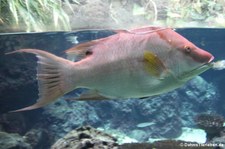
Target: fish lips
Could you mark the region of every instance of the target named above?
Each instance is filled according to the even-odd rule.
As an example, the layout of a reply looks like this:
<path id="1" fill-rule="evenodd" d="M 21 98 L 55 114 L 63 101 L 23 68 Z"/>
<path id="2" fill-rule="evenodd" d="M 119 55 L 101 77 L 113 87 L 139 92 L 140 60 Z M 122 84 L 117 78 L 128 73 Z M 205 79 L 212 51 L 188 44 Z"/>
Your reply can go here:
<path id="1" fill-rule="evenodd" d="M 213 61 L 214 60 L 214 56 L 211 56 L 210 60 L 207 62 L 209 63 Z"/>

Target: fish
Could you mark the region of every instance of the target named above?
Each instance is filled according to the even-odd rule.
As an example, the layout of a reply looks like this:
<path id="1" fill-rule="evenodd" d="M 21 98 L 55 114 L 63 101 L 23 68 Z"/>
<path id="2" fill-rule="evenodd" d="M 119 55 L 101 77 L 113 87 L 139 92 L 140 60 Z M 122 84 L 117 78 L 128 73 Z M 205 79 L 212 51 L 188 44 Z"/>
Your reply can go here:
<path id="1" fill-rule="evenodd" d="M 60 57 L 43 50 L 35 49 L 19 49 L 6 54 L 21 53 L 29 53 L 34 54 L 38 58 L 37 63 L 37 79 L 38 83 L 39 97 L 36 103 L 30 106 L 14 111 L 15 112 L 30 110 L 40 108 L 53 102 L 67 93 L 79 88 L 84 88 L 89 90 L 73 100 L 91 100 L 114 99 L 119 99 L 142 98 L 160 95 L 178 88 L 184 85 L 187 81 L 213 67 L 212 63 L 214 56 L 210 53 L 198 47 L 171 28 L 153 27 L 144 27 L 131 30 L 115 30 L 115 34 L 107 37 L 78 44 L 64 52 L 68 55 L 68 59 Z"/>
<path id="2" fill-rule="evenodd" d="M 144 123 L 140 123 L 136 125 L 136 127 L 141 128 L 143 128 L 151 126 L 157 124 L 153 122 L 142 122 Z"/>

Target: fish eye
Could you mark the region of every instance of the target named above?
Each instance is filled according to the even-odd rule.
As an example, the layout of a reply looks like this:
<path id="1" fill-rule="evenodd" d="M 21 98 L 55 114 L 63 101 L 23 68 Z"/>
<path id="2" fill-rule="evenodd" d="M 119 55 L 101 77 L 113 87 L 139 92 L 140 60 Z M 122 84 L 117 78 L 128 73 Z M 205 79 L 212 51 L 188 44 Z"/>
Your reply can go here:
<path id="1" fill-rule="evenodd" d="M 191 53 L 191 48 L 189 46 L 185 46 L 184 49 L 186 54 L 187 52 L 187 54 Z"/>

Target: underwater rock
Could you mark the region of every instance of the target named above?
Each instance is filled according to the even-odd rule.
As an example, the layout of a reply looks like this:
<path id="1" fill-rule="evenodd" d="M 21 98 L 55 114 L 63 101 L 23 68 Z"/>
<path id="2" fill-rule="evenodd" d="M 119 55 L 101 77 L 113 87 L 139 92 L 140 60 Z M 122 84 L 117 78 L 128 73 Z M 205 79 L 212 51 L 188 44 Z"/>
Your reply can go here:
<path id="1" fill-rule="evenodd" d="M 48 131 L 44 129 L 40 128 L 34 128 L 30 130 L 24 135 L 23 139 L 24 137 L 25 142 L 29 143 L 31 145 L 32 149 L 45 149 L 49 147 L 50 145 L 50 141 L 51 143 L 49 136 Z"/>
<path id="2" fill-rule="evenodd" d="M 183 148 L 194 149 L 196 148 L 201 149 L 211 149 L 213 148 L 218 149 L 222 149 L 223 145 L 225 145 L 224 142 L 225 138 L 216 138 L 214 142 L 208 142 L 208 144 L 187 141 L 175 140 L 166 140 L 156 141 L 152 143 L 126 143 L 119 145 L 117 144 L 118 140 L 108 134 L 106 134 L 89 126 L 84 126 L 72 131 L 62 138 L 57 141 L 51 148 L 52 149 L 98 149 L 102 148 L 113 149 L 155 149 L 153 148 L 162 149 L 185 149 Z"/>
<path id="3" fill-rule="evenodd" d="M 27 130 L 27 125 L 26 118 L 20 113 L 6 113 L 8 114 L 4 114 L 0 115 L 0 131 L 8 132 L 9 133 L 13 133 L 24 134 Z"/>
<path id="4" fill-rule="evenodd" d="M 101 121 L 95 110 L 95 108 L 90 106 L 87 102 L 79 101 L 71 101 L 59 100 L 59 101 L 44 108 L 45 109 L 43 113 L 43 120 L 46 124 L 45 125 L 48 129 L 53 134 L 54 138 L 54 140 L 56 140 L 62 137 L 67 133 L 76 128 L 83 125 L 87 125 L 98 126 Z"/>
<path id="5" fill-rule="evenodd" d="M 221 149 L 225 149 L 225 135 L 221 137 L 216 137 L 211 140 L 210 143 L 217 144 L 219 144 L 221 147 Z"/>
<path id="6" fill-rule="evenodd" d="M 34 149 L 29 145 L 31 144 L 26 143 L 25 139 L 21 136 L 17 134 L 13 133 L 0 132 L 0 148 L 3 149 Z"/>
<path id="7" fill-rule="evenodd" d="M 207 134 L 207 141 L 209 141 L 213 139 L 215 137 L 220 137 L 222 133 L 222 132 L 224 129 L 224 121 L 225 121 L 223 117 L 219 115 L 211 114 L 201 114 L 197 115 L 197 116 L 195 120 L 198 127 L 204 130 Z"/>
<path id="8" fill-rule="evenodd" d="M 197 76 L 186 84 L 186 85 L 181 88 L 177 90 L 178 92 L 179 107 L 180 118 L 182 119 L 182 123 L 187 127 L 195 127 L 195 124 L 194 119 L 197 114 L 202 113 L 210 113 L 214 112 L 215 113 L 218 109 L 217 110 L 218 104 L 219 94 L 216 88 L 213 84 L 209 83 L 201 77 Z"/>
<path id="9" fill-rule="evenodd" d="M 89 126 L 82 126 L 84 127 L 80 127 L 75 130 L 72 131 L 62 138 L 58 140 L 55 144 L 51 146 L 51 149 L 99 149 L 103 148 L 112 149 L 116 149 L 118 148 L 118 144 L 116 142 L 116 138 L 113 137 L 107 134 L 97 130 Z"/>
<path id="10" fill-rule="evenodd" d="M 175 138 L 179 136 L 182 132 L 182 122 L 179 114 L 180 112 L 178 106 L 179 108 L 179 102 L 177 98 L 179 96 L 177 92 L 173 92 L 165 95 L 162 95 L 151 100 L 142 100 L 138 102 L 138 106 L 140 107 L 139 111 L 140 111 L 141 118 L 139 121 L 142 119 L 146 122 L 152 122 L 156 124 L 146 127 L 145 127 L 141 129 L 148 133 L 148 138 L 162 138 L 160 137 L 169 138 Z"/>

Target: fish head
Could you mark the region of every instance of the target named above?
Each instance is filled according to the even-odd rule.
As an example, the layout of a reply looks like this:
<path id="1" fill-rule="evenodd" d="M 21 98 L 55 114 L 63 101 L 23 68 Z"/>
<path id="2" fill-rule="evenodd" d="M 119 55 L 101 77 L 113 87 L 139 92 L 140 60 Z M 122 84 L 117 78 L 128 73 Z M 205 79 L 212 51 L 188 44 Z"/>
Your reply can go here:
<path id="1" fill-rule="evenodd" d="M 185 81 L 189 80 L 194 77 L 211 68 L 209 64 L 214 58 L 214 56 L 210 53 L 198 47 L 179 34 L 172 30 L 168 30 L 166 31 L 161 31 L 161 33 L 159 33 L 161 40 L 163 40 L 165 44 L 166 42 L 167 48 L 167 56 L 166 60 L 169 66 L 175 77 L 179 79 L 180 80 Z"/>
<path id="2" fill-rule="evenodd" d="M 198 75 L 211 68 L 210 63 L 214 58 L 214 56 L 208 52 L 200 48 L 189 42 L 184 42 L 182 46 L 177 49 L 179 53 L 181 51 L 180 64 L 178 64 L 178 78 L 181 80 L 185 81 L 189 80 Z"/>

